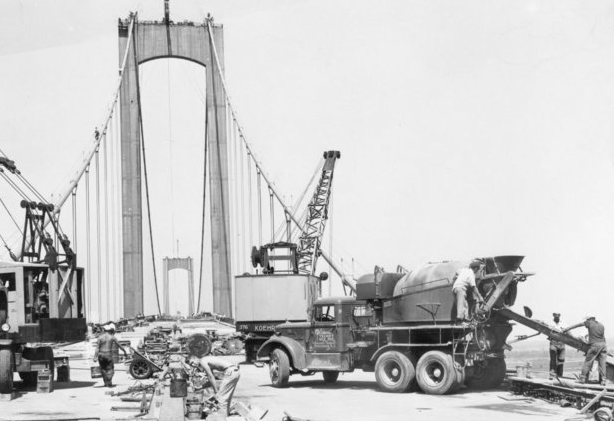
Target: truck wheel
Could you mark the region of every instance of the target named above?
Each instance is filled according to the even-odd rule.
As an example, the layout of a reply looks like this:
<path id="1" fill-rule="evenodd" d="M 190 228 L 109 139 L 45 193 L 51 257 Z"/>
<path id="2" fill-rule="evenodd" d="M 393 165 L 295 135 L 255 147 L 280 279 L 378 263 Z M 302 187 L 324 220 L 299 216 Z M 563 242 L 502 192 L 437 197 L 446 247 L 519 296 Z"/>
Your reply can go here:
<path id="1" fill-rule="evenodd" d="M 0 350 L 0 393 L 12 393 L 13 389 L 13 354 L 9 349 Z"/>
<path id="2" fill-rule="evenodd" d="M 153 374 L 153 370 L 151 366 L 147 361 L 140 359 L 136 359 L 131 362 L 129 368 L 129 372 L 131 376 L 135 379 L 146 379 L 151 378 Z"/>
<path id="3" fill-rule="evenodd" d="M 324 371 L 322 372 L 324 380 L 324 381 L 331 384 L 336 382 L 339 376 L 339 372 L 335 371 Z"/>
<path id="4" fill-rule="evenodd" d="M 415 378 L 415 370 L 413 365 L 407 356 L 397 351 L 387 351 L 378 358 L 375 367 L 375 375 L 378 386 L 382 391 L 392 393 L 399 393 L 407 391 Z"/>
<path id="5" fill-rule="evenodd" d="M 457 378 L 457 371 L 454 366 L 454 362 L 451 355 L 445 353 L 440 351 L 429 351 L 420 358 L 417 365 L 417 381 L 420 388 L 427 394 L 441 395 L 452 391 L 458 383 Z"/>
<path id="6" fill-rule="evenodd" d="M 287 354 L 283 350 L 278 348 L 271 353 L 269 365 L 269 372 L 271 380 L 273 387 L 279 388 L 286 387 L 287 385 L 290 373 L 290 367 L 289 358 Z"/>

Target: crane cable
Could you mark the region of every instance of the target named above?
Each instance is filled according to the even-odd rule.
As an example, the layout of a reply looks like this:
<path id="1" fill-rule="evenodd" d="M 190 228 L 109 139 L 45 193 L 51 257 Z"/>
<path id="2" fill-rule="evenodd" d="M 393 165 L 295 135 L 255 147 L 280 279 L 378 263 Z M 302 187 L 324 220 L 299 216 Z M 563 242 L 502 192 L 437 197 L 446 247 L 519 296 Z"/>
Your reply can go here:
<path id="1" fill-rule="evenodd" d="M 153 238 L 153 234 L 151 217 L 150 202 L 147 167 L 146 162 L 146 154 L 141 104 L 139 73 L 139 65 L 137 59 L 137 50 L 136 37 L 133 37 L 133 56 L 136 75 L 136 89 L 137 97 L 138 115 L 141 139 L 141 145 L 143 165 L 143 170 L 145 181 L 146 200 L 151 251 L 152 257 L 153 275 L 155 287 L 158 313 L 162 315 L 160 304 L 157 279 Z M 138 30 L 138 25 L 135 25 L 134 31 Z"/>

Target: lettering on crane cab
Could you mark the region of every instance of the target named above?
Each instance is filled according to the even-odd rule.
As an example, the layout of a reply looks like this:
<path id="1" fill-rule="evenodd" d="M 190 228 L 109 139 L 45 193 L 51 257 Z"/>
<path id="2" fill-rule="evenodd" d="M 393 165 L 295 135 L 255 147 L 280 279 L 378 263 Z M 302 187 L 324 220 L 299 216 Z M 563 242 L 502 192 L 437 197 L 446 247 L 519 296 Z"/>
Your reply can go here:
<path id="1" fill-rule="evenodd" d="M 335 337 L 332 331 L 328 329 L 315 329 L 315 336 L 314 347 L 321 349 L 335 349 L 336 345 Z"/>

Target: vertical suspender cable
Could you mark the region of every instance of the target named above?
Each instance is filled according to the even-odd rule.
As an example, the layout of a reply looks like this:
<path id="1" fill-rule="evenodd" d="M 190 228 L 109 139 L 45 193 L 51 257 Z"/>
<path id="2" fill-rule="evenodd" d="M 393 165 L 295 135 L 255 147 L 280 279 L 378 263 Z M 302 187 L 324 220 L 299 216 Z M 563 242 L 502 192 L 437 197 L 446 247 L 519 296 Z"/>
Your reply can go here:
<path id="1" fill-rule="evenodd" d="M 149 192 L 146 159 L 146 152 L 145 148 L 143 124 L 140 93 L 139 70 L 136 52 L 137 45 L 136 44 L 136 37 L 133 37 L 133 55 L 136 74 L 136 84 L 138 115 L 141 139 L 141 149 L 142 153 L 143 169 L 145 181 L 147 211 L 149 230 L 152 257 L 153 273 L 155 288 L 158 313 L 162 314 L 160 306 L 155 259 L 152 224 L 151 217 Z"/>
<path id="2" fill-rule="evenodd" d="M 197 302 L 197 313 L 200 313 L 200 307 L 203 278 L 204 243 L 205 239 L 205 228 L 206 206 L 207 171 L 208 147 L 208 127 L 209 123 L 208 118 L 208 111 L 206 106 L 205 115 L 205 131 L 204 154 L 203 179 L 203 188 L 202 211 L 201 240 L 200 257 L 199 280 L 199 286 Z"/>
<path id="3" fill-rule="evenodd" d="M 74 252 L 77 253 L 77 209 L 76 192 L 77 188 L 75 187 L 72 192 L 72 222 L 73 236 L 72 247 Z"/>
<path id="4" fill-rule="evenodd" d="M 117 187 L 115 196 L 117 205 L 116 212 L 117 223 L 116 230 L 116 250 L 117 266 L 116 270 L 118 293 L 118 308 L 121 315 L 123 315 L 124 302 L 123 287 L 123 260 L 122 227 L 122 200 L 121 193 L 122 195 L 121 152 L 121 141 L 120 114 L 119 101 L 116 104 L 116 112 L 115 114 L 117 119 L 115 127 L 116 131 L 117 153 L 116 179 Z"/>
<path id="5" fill-rule="evenodd" d="M 106 312 L 107 316 L 106 319 L 113 320 L 113 315 L 111 312 L 112 293 L 109 275 L 109 270 L 110 266 L 109 261 L 109 226 L 108 209 L 109 205 L 108 186 L 108 142 L 107 131 L 102 132 L 104 137 L 103 142 L 104 177 L 104 226 L 105 260 L 106 264 L 104 265 L 106 292 L 105 296 L 106 298 Z"/>
<path id="6" fill-rule="evenodd" d="M 271 239 L 271 243 L 275 242 L 274 235 L 275 228 L 274 219 L 274 208 L 273 193 L 269 185 L 270 208 L 270 221 Z"/>
<path id="7" fill-rule="evenodd" d="M 238 273 L 242 273 L 243 261 L 241 255 L 242 246 L 240 242 L 240 218 L 242 214 L 242 210 L 240 207 L 240 195 L 239 197 L 240 190 L 239 185 L 241 184 L 241 180 L 239 180 L 239 155 L 240 151 L 237 146 L 238 142 L 237 133 L 237 124 L 235 119 L 233 117 L 232 137 L 233 161 L 234 165 L 233 169 L 235 182 L 235 207 L 237 208 L 237 212 L 235 212 L 235 235 L 232 242 L 235 244 L 236 256 L 237 256 L 236 271 Z"/>
<path id="8" fill-rule="evenodd" d="M 107 229 L 110 235 L 110 241 L 111 251 L 108 258 L 110 259 L 107 270 L 111 273 L 111 283 L 113 287 L 113 319 L 119 318 L 118 295 L 116 269 L 117 257 L 115 245 L 115 238 L 116 234 L 115 229 L 115 218 L 112 212 L 111 214 L 110 221 L 110 225 Z M 109 143 L 109 153 L 111 165 L 110 170 L 110 196 L 107 196 L 111 212 L 115 209 L 117 205 L 115 201 L 115 190 L 114 163 L 118 162 L 115 156 L 115 150 L 114 143 L 116 138 L 115 133 L 115 116 L 112 111 L 112 117 L 110 123 L 108 143 Z"/>
<path id="9" fill-rule="evenodd" d="M 100 184 L 100 173 L 99 150 L 96 151 L 95 159 L 96 169 L 95 176 L 96 212 L 96 252 L 97 260 L 96 258 L 97 280 L 97 293 L 98 295 L 97 300 L 98 322 L 102 322 L 102 296 L 101 273 L 101 257 L 100 234 Z"/>
<path id="10" fill-rule="evenodd" d="M 91 263 L 91 239 L 90 230 L 91 226 L 90 215 L 90 189 L 89 176 L 90 172 L 88 166 L 85 172 L 85 185 L 86 193 L 85 191 L 86 219 L 86 306 L 87 320 L 91 322 L 92 308 L 92 304 L 91 300 L 92 290 Z"/>
<path id="11" fill-rule="evenodd" d="M 239 243 L 241 248 L 240 252 L 241 260 L 241 272 L 243 272 L 246 266 L 246 259 L 245 254 L 246 248 L 246 244 L 245 234 L 246 230 L 245 225 L 245 215 L 244 211 L 245 207 L 244 199 L 245 195 L 244 188 L 245 181 L 244 170 L 244 155 L 243 146 L 241 143 L 240 152 L 240 183 L 241 187 L 240 190 L 241 228 L 240 239 Z"/>
<path id="12" fill-rule="evenodd" d="M 251 159 L 251 155 L 248 151 L 248 185 L 249 190 L 248 195 L 249 193 L 248 210 L 247 215 L 249 219 L 249 247 L 254 246 L 253 237 L 253 220 L 252 213 L 253 209 L 252 196 L 252 180 Z"/>
<path id="13" fill-rule="evenodd" d="M 262 201 L 261 172 L 257 165 L 257 179 L 258 201 L 258 241 L 259 239 L 258 246 L 262 245 Z"/>

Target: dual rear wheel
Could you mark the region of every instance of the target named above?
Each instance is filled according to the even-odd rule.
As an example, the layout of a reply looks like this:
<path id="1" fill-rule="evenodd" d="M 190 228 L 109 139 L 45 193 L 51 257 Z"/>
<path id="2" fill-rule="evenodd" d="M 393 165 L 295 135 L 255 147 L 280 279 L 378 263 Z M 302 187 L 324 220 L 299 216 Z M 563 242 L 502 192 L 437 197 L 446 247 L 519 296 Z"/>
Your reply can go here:
<path id="1" fill-rule="evenodd" d="M 415 366 L 408 356 L 398 351 L 387 351 L 378 358 L 375 368 L 375 373 L 377 384 L 382 391 L 393 393 L 399 393 L 415 389 L 416 385 L 427 394 L 439 395 L 454 392 L 464 383 L 464 370 L 455 363 L 451 355 L 441 351 L 431 351 L 424 353 Z"/>

